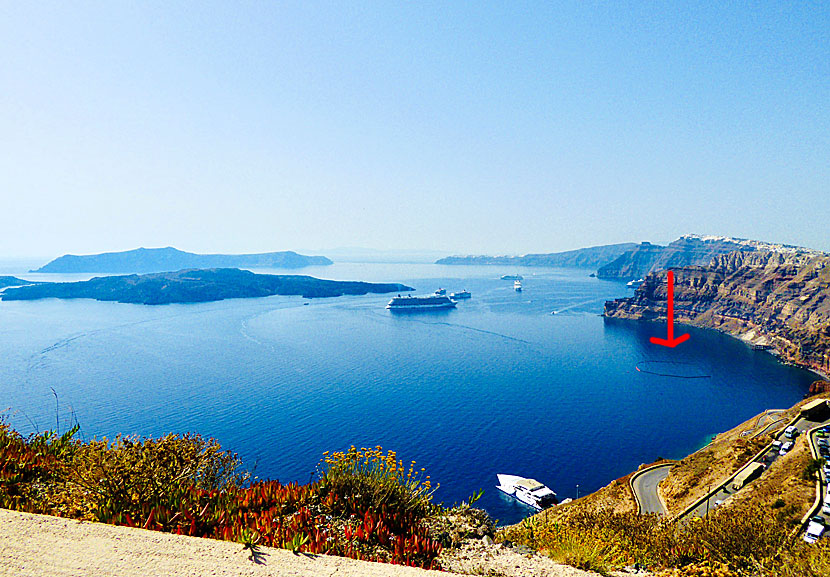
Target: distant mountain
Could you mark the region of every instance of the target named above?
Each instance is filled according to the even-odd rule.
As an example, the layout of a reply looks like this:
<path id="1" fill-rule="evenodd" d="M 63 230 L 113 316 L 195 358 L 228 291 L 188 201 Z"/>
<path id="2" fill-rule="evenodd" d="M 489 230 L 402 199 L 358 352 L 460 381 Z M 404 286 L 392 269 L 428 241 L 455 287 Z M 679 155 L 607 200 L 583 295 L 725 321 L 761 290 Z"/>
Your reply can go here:
<path id="1" fill-rule="evenodd" d="M 809 253 L 816 252 L 805 248 L 730 237 L 691 235 L 685 235 L 665 246 L 657 245 L 645 242 L 626 252 L 611 262 L 599 267 L 596 275 L 600 278 L 626 280 L 644 278 L 651 272 L 689 266 L 702 266 L 708 264 L 713 257 L 734 252 L 755 252 L 761 250 L 789 253 L 798 252 Z"/>
<path id="2" fill-rule="evenodd" d="M 604 245 L 555 253 L 528 254 L 520 256 L 452 256 L 440 259 L 435 264 L 454 265 L 488 265 L 513 266 L 539 266 L 562 267 L 596 268 L 612 261 L 621 255 L 637 247 L 637 243 L 623 243 L 619 244 Z"/>
<path id="3" fill-rule="evenodd" d="M 324 256 L 306 256 L 289 251 L 253 254 L 230 255 L 218 254 L 197 254 L 181 251 L 172 247 L 155 249 L 141 248 L 124 252 L 106 253 L 91 255 L 64 255 L 31 272 L 44 273 L 147 273 L 173 271 L 196 268 L 298 268 L 317 265 L 329 265 L 333 262 Z"/>
<path id="4" fill-rule="evenodd" d="M 0 289 L 11 286 L 15 286 L 31 284 L 31 281 L 28 281 L 14 277 L 10 276 L 0 276 Z"/>
<path id="5" fill-rule="evenodd" d="M 104 301 L 153 305 L 162 304 L 207 302 L 235 298 L 250 298 L 277 295 L 300 295 L 306 298 L 329 297 L 410 291 L 415 289 L 393 282 L 388 284 L 323 280 L 308 276 L 290 275 L 265 275 L 237 269 L 196 269 L 140 275 L 97 277 L 87 281 L 67 283 L 46 283 L 6 289 L 0 296 L 4 300 L 34 300 L 46 298 L 59 298 L 63 299 L 86 298 Z"/>

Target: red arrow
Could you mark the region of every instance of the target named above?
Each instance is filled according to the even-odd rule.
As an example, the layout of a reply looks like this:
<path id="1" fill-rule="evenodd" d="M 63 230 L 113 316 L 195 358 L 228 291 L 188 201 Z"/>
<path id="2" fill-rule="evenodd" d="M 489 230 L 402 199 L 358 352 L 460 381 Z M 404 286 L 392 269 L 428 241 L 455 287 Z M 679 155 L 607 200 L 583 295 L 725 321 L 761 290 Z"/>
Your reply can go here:
<path id="1" fill-rule="evenodd" d="M 669 270 L 667 273 L 667 322 L 668 326 L 667 335 L 667 339 L 662 339 L 655 337 L 651 337 L 650 341 L 654 344 L 673 348 L 689 339 L 690 334 L 684 334 L 674 339 L 674 328 L 673 324 L 674 318 L 674 297 L 673 293 L 674 281 L 673 271 Z"/>

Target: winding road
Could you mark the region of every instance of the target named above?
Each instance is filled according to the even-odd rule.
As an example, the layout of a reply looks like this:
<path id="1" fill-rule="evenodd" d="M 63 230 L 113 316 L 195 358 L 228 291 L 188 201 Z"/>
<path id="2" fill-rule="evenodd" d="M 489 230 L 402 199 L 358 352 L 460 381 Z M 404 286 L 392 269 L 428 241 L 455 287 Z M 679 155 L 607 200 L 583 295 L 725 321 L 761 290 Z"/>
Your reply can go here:
<path id="1" fill-rule="evenodd" d="M 665 479 L 674 463 L 668 463 L 651 467 L 639 473 L 632 477 L 631 484 L 633 490 L 639 507 L 639 514 L 655 513 L 659 515 L 666 515 L 666 510 L 662 501 L 659 497 L 657 491 L 658 484 Z"/>

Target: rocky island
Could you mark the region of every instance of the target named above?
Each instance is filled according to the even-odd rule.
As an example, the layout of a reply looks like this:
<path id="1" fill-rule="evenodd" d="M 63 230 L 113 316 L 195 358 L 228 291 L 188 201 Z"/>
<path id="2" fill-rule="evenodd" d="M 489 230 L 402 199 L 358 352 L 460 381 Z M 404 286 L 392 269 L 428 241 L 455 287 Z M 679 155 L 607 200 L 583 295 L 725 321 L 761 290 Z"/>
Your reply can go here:
<path id="1" fill-rule="evenodd" d="M 538 266 L 561 267 L 595 268 L 612 261 L 621 255 L 637 247 L 637 243 L 620 243 L 622 244 L 603 245 L 562 252 L 551 253 L 528 254 L 520 256 L 488 256 L 484 255 L 452 256 L 437 260 L 435 264 L 452 265 L 492 265 L 515 266 Z"/>
<path id="2" fill-rule="evenodd" d="M 0 289 L 13 286 L 32 284 L 31 281 L 28 281 L 11 276 L 0 276 Z"/>
<path id="3" fill-rule="evenodd" d="M 742 339 L 760 348 L 774 349 L 784 360 L 825 374 L 830 373 L 830 255 L 806 249 L 787 248 L 783 250 L 740 251 L 714 257 L 706 266 L 689 266 L 674 268 L 674 309 L 676 322 L 722 331 Z M 606 302 L 604 313 L 606 317 L 664 321 L 666 314 L 667 283 L 665 272 L 655 272 L 648 275 L 632 297 Z"/>
<path id="4" fill-rule="evenodd" d="M 435 264 L 461 265 L 538 266 L 592 268 L 596 269 L 596 276 L 603 279 L 629 280 L 642 278 L 652 272 L 686 266 L 706 265 L 717 255 L 739 252 L 774 251 L 787 253 L 805 249 L 788 245 L 768 243 L 732 237 L 689 234 L 681 237 L 665 246 L 648 242 L 604 245 L 554 253 L 527 254 L 520 256 L 453 256 L 440 259 Z"/>
<path id="5" fill-rule="evenodd" d="M 234 268 L 299 268 L 310 266 L 330 265 L 333 261 L 323 256 L 307 256 L 291 251 L 236 255 L 222 254 L 197 254 L 181 251 L 172 247 L 153 249 L 141 248 L 129 251 L 86 255 L 64 255 L 31 272 L 42 273 L 148 273 L 174 271 L 185 269 Z"/>
<path id="6" fill-rule="evenodd" d="M 137 275 L 97 277 L 87 281 L 63 283 L 44 283 L 6 289 L 0 296 L 4 301 L 55 298 L 67 299 L 82 298 L 125 303 L 156 305 L 161 304 L 207 302 L 235 298 L 250 298 L 277 295 L 298 295 L 308 298 L 329 297 L 410 291 L 415 289 L 396 283 L 375 283 L 323 280 L 308 276 L 294 275 L 265 275 L 237 269 L 191 269 L 174 272 Z"/>

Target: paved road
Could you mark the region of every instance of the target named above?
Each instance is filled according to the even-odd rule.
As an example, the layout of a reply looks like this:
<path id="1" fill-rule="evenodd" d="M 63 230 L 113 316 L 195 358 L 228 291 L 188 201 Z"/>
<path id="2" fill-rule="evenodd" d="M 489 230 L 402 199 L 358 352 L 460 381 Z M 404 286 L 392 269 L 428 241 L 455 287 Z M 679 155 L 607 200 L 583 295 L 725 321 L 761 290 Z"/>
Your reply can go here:
<path id="1" fill-rule="evenodd" d="M 828 477 L 822 472 L 819 473 L 822 483 L 821 488 L 821 492 L 823 496 L 828 495 Z M 817 442 L 820 437 L 816 437 L 815 433 L 811 435 L 809 440 L 813 446 L 816 455 L 822 458 Z M 823 518 L 825 522 L 825 527 L 830 527 L 830 515 L 823 513 L 820 508 L 819 511 L 813 516 L 818 516 Z M 826 423 L 830 423 L 829 419 Z"/>
<path id="2" fill-rule="evenodd" d="M 699 504 L 696 508 L 685 515 L 684 518 L 699 517 L 704 517 L 721 503 L 730 497 L 735 492 L 730 487 L 731 477 L 727 483 L 710 494 L 708 499 Z M 830 425 L 830 419 L 816 421 L 800 417 L 794 424 L 799 431 L 799 434 L 803 434 L 808 430 L 823 425 Z M 772 448 L 755 460 L 769 466 L 779 457 L 778 451 Z M 782 429 L 774 438 L 786 442 Z"/>
<path id="3" fill-rule="evenodd" d="M 662 502 L 658 497 L 657 488 L 658 484 L 667 476 L 671 468 L 675 464 L 671 463 L 665 465 L 654 467 L 636 477 L 632 482 L 632 486 L 640 505 L 639 514 L 654 513 L 661 515 L 667 514 Z"/>

